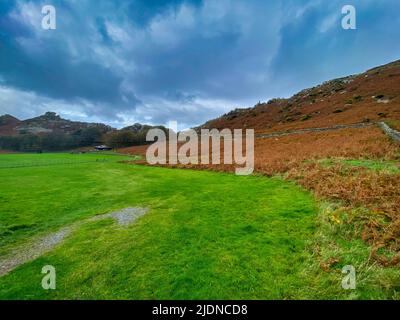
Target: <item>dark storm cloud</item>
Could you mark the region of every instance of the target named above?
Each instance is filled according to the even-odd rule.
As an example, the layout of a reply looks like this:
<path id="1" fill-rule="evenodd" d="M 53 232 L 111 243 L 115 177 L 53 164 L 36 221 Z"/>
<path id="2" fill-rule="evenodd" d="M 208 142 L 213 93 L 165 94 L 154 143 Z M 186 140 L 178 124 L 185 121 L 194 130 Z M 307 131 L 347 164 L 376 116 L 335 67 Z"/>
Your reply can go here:
<path id="1" fill-rule="evenodd" d="M 40 37 L 46 31 L 35 30 L 18 16 L 2 16 L 1 23 L 4 28 L 0 38 L 2 46 L 0 53 L 0 72 L 6 85 L 27 91 L 33 91 L 51 98 L 68 100 L 80 98 L 96 102 L 105 102 L 123 105 L 120 92 L 120 86 L 123 79 L 110 68 L 99 64 L 96 60 L 83 56 L 75 59 L 64 42 L 63 34 L 58 34 L 56 29 L 49 37 Z M 31 7 L 36 15 L 41 7 Z M 104 31 L 101 24 L 97 24 L 98 32 Z M 81 41 L 77 33 L 76 40 Z M 42 20 L 37 20 L 39 25 Z"/>

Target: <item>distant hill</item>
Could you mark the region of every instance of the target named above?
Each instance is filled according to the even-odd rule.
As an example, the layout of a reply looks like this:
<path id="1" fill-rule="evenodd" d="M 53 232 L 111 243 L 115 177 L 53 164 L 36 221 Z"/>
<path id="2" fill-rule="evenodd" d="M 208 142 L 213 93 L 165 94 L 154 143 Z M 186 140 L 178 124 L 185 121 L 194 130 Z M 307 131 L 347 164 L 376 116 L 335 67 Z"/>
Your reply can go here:
<path id="1" fill-rule="evenodd" d="M 10 115 L 6 115 L 0 116 L 0 149 L 20 151 L 61 150 L 67 150 L 81 147 L 92 146 L 99 143 L 108 143 L 111 147 L 130 146 L 145 144 L 146 136 L 147 132 L 154 127 L 137 123 L 131 126 L 118 130 L 102 123 L 91 123 L 72 121 L 62 118 L 54 112 L 47 112 L 43 115 L 22 121 Z M 157 127 L 166 130 L 164 127 Z"/>
<path id="2" fill-rule="evenodd" d="M 150 129 L 157 128 L 162 130 L 167 133 L 167 128 L 160 126 L 155 126 L 143 125 L 139 123 L 135 124 L 121 129 L 116 131 L 110 132 L 104 135 L 104 140 L 106 144 L 114 148 L 117 148 L 135 146 L 147 144 L 146 139 L 147 134 Z"/>
<path id="3" fill-rule="evenodd" d="M 10 135 L 15 134 L 14 128 L 15 129 L 21 122 L 20 120 L 10 115 L 6 114 L 7 115 L 0 116 L 0 135 Z"/>
<path id="4" fill-rule="evenodd" d="M 5 115 L 0 117 L 0 135 L 10 135 L 31 134 L 54 133 L 72 134 L 79 130 L 91 128 L 98 128 L 103 134 L 116 129 L 104 124 L 98 123 L 93 123 L 79 122 L 63 119 L 54 112 L 47 112 L 40 116 L 22 121 L 10 115 Z"/>
<path id="5" fill-rule="evenodd" d="M 132 132 L 136 134 L 140 134 L 144 133 L 147 134 L 147 133 L 150 129 L 157 128 L 166 131 L 167 129 L 163 126 L 155 126 L 145 125 L 138 123 L 133 124 L 135 125 L 125 127 L 120 130 L 123 131 L 128 131 Z"/>
<path id="6" fill-rule="evenodd" d="M 243 109 L 236 109 L 216 119 L 211 120 L 197 128 L 215 128 L 219 129 L 228 128 L 254 128 L 257 132 L 280 131 L 295 129 L 330 126 L 345 124 L 383 120 L 388 122 L 400 130 L 400 60 L 372 69 L 364 73 L 328 81 L 315 87 L 304 90 L 287 99 L 274 99 L 264 103 L 260 103 L 251 108 Z"/>

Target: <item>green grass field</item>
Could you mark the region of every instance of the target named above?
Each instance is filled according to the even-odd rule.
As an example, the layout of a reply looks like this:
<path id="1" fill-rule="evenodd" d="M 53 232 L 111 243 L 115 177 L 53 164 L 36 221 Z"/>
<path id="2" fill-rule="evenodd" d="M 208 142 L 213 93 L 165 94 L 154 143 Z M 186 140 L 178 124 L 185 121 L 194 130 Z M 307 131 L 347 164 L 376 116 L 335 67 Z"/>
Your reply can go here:
<path id="1" fill-rule="evenodd" d="M 320 161 L 320 163 L 326 166 L 331 166 L 336 164 L 340 164 L 349 167 L 359 167 L 368 169 L 374 171 L 384 171 L 390 173 L 400 173 L 400 167 L 398 161 L 379 160 L 361 159 L 354 160 L 352 159 L 325 159 Z"/>
<path id="2" fill-rule="evenodd" d="M 361 242 L 343 240 L 340 245 L 344 258 L 331 273 L 322 272 L 312 249 L 316 242 L 326 243 L 325 254 L 331 250 L 329 238 L 335 233 L 322 223 L 321 212 L 312 195 L 293 184 L 277 178 L 267 178 L 259 176 L 241 177 L 230 174 L 140 166 L 118 162 L 129 158 L 124 156 L 95 154 L 52 154 L 18 155 L 0 155 L 0 260 L 17 248 L 29 246 L 35 238 L 79 222 L 79 227 L 52 251 L 35 260 L 22 265 L 0 279 L 0 299 L 277 299 L 396 298 L 398 289 L 393 285 L 399 277 L 398 269 L 383 269 L 363 265 L 369 249 Z M 90 222 L 87 218 L 124 208 L 137 206 L 149 208 L 149 212 L 127 228 L 120 226 L 110 219 Z M 364 269 L 357 290 L 350 292 L 341 289 L 341 267 L 349 263 Z M 41 268 L 46 265 L 54 265 L 57 273 L 57 289 L 48 291 L 41 288 Z"/>

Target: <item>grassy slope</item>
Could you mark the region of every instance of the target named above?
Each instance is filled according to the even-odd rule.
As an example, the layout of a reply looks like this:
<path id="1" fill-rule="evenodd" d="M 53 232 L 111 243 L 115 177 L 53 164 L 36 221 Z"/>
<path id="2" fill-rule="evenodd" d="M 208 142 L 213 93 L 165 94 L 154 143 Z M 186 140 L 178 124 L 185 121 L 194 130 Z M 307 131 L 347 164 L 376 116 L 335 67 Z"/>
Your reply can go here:
<path id="1" fill-rule="evenodd" d="M 0 195 L 1 247 L 0 256 L 19 244 L 28 243 L 33 236 L 44 234 L 87 217 L 130 206 L 148 206 L 152 210 L 129 228 L 119 227 L 110 220 L 85 223 L 60 246 L 44 256 L 17 269 L 0 279 L 0 299 L 51 299 L 55 298 L 98 299 L 106 298 L 137 299 L 196 299 L 213 298 L 217 299 L 362 298 L 398 298 L 395 283 L 400 271 L 394 268 L 385 269 L 367 264 L 369 250 L 362 242 L 341 237 L 337 227 L 328 220 L 325 212 L 317 213 L 316 205 L 311 195 L 290 183 L 262 177 L 238 177 L 230 174 L 125 165 L 114 161 L 0 170 Z M 341 267 L 353 263 L 359 272 L 357 290 L 350 292 L 340 289 Z M 41 288 L 41 268 L 49 263 L 57 268 L 57 290 L 48 292 Z M 329 272 L 322 271 L 318 262 L 339 254 L 342 258 Z M 31 161 L 31 155 L 6 156 L 12 161 Z M 36 160 L 49 161 L 62 155 L 33 155 Z"/>
<path id="2" fill-rule="evenodd" d="M 95 179 L 85 179 L 92 167 L 97 174 L 101 175 L 101 168 L 119 160 L 131 159 L 125 156 L 97 154 L 87 154 L 77 155 L 57 153 L 53 154 L 34 154 L 26 155 L 18 154 L 0 155 L 0 217 L 1 221 L 0 228 L 0 255 L 7 251 L 8 244 L 14 244 L 29 236 L 56 229 L 63 225 L 68 224 L 80 218 L 96 213 L 89 210 L 100 210 L 101 204 L 97 204 L 95 190 L 99 189 L 95 184 Z"/>
<path id="3" fill-rule="evenodd" d="M 17 168 L 0 171 L 1 211 L 2 232 L 1 241 L 3 253 L 30 236 L 54 230 L 86 217 L 129 206 L 147 206 L 151 208 L 150 213 L 128 228 L 117 227 L 111 220 L 87 223 L 76 232 L 61 246 L 47 255 L 21 267 L 0 280 L 0 298 L 261 298 L 293 298 L 305 283 L 301 273 L 306 260 L 305 245 L 313 233 L 313 221 L 316 211 L 312 197 L 295 186 L 278 180 L 259 177 L 239 177 L 228 174 L 164 169 L 102 162 L 94 163 L 28 168 Z M 58 274 L 58 290 L 50 293 L 41 289 L 41 267 L 47 264 L 56 266 Z"/>

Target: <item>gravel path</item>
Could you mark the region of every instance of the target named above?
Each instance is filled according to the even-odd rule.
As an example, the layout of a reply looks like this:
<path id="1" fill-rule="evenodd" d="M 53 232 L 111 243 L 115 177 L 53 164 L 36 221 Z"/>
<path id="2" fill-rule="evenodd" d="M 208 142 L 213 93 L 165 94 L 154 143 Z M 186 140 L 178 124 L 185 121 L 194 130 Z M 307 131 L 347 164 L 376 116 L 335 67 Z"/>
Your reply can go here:
<path id="1" fill-rule="evenodd" d="M 142 216 L 147 213 L 148 209 L 146 208 L 125 208 L 125 209 L 107 214 L 96 216 L 90 219 L 90 221 L 102 220 L 107 218 L 111 218 L 115 219 L 118 224 L 121 225 L 128 225 L 132 223 L 138 218 Z"/>
<path id="2" fill-rule="evenodd" d="M 0 277 L 6 274 L 20 265 L 26 262 L 34 260 L 43 254 L 51 250 L 67 236 L 71 233 L 71 228 L 65 228 L 53 233 L 48 235 L 21 249 L 13 251 L 10 256 L 0 259 Z"/>
<path id="3" fill-rule="evenodd" d="M 85 222 L 97 221 L 110 218 L 114 219 L 120 226 L 127 226 L 133 223 L 138 218 L 142 216 L 148 212 L 148 208 L 141 208 L 127 208 L 110 213 L 96 216 L 83 221 L 79 221 L 71 226 L 62 229 L 54 233 L 52 233 L 38 239 L 30 244 L 15 250 L 9 255 L 0 258 L 0 277 L 10 272 L 19 266 L 25 263 L 36 259 L 42 255 L 50 251 L 59 244 L 78 226 Z"/>

